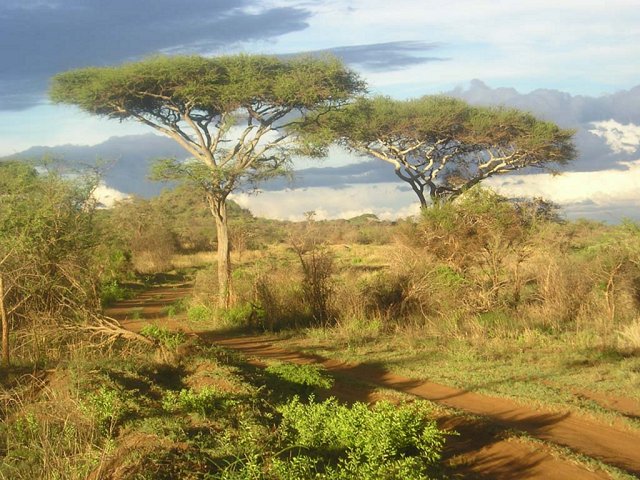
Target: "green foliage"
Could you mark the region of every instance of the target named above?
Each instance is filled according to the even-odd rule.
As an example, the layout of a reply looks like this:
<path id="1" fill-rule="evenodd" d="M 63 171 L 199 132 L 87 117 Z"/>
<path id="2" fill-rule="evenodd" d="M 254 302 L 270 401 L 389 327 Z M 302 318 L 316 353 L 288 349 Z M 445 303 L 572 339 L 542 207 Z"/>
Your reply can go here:
<path id="1" fill-rule="evenodd" d="M 215 315 L 215 311 L 211 307 L 201 304 L 190 306 L 187 311 L 187 316 L 188 320 L 192 322 L 201 323 L 209 321 L 213 319 Z"/>
<path id="2" fill-rule="evenodd" d="M 95 419 L 99 426 L 107 432 L 111 431 L 127 412 L 126 406 L 130 398 L 126 398 L 126 394 L 122 391 L 102 384 L 97 391 L 86 394 L 83 399 L 82 410 L 90 417 Z"/>
<path id="3" fill-rule="evenodd" d="M 100 306 L 96 286 L 100 281 L 101 265 L 95 254 L 98 237 L 95 227 L 95 200 L 90 196 L 97 181 L 94 175 L 84 175 L 79 172 L 65 172 L 62 167 L 49 162 L 39 166 L 15 160 L 0 162 L 0 272 L 4 285 L 3 297 L 9 324 L 15 329 L 48 322 L 53 324 L 87 318 L 87 313 Z M 33 346 L 35 342 L 25 341 Z"/>
<path id="4" fill-rule="evenodd" d="M 350 407 L 342 406 L 334 398 L 320 403 L 313 401 L 305 405 L 296 398 L 277 409 L 282 415 L 280 430 L 284 443 L 304 448 L 304 452 L 297 455 L 295 461 L 281 460 L 276 463 L 276 469 L 282 472 L 316 472 L 314 478 L 338 479 L 376 479 L 389 478 L 420 479 L 429 478 L 429 469 L 439 460 L 444 438 L 433 422 L 426 420 L 427 411 L 419 404 L 397 406 L 381 401 L 371 408 L 364 403 L 356 403 Z M 335 465 L 328 462 L 329 458 L 337 458 Z"/>
<path id="5" fill-rule="evenodd" d="M 488 177 L 528 167 L 546 168 L 551 164 L 562 165 L 573 159 L 576 154 L 571 138 L 574 132 L 561 129 L 553 123 L 538 120 L 531 114 L 512 109 L 472 106 L 462 100 L 441 96 L 429 96 L 401 101 L 380 96 L 371 98 L 361 98 L 339 113 L 332 115 L 310 133 L 310 140 L 325 144 L 335 140 L 353 150 L 373 155 L 395 165 L 394 172 L 401 179 L 409 183 L 423 206 L 427 205 L 425 195 L 429 195 L 434 203 L 457 196 Z"/>
<path id="6" fill-rule="evenodd" d="M 141 334 L 157 341 L 166 347 L 172 349 L 176 348 L 186 341 L 186 335 L 181 332 L 173 332 L 164 327 L 159 327 L 156 325 L 149 324 L 142 327 L 140 331 Z"/>
<path id="7" fill-rule="evenodd" d="M 273 56 L 243 55 L 209 58 L 190 56 L 157 56 L 142 61 L 114 67 L 90 67 L 59 74 L 54 77 L 50 94 L 53 101 L 74 104 L 91 113 L 125 118 L 140 113 L 147 114 L 165 106 L 164 98 L 171 98 L 175 103 L 190 104 L 197 110 L 211 112 L 232 112 L 247 105 L 253 105 L 258 97 L 263 104 L 285 105 L 292 108 L 314 108 L 320 103 L 347 99 L 354 92 L 363 89 L 362 82 L 351 72 L 345 69 L 337 59 L 327 58 L 301 57 L 283 60 Z"/>
<path id="8" fill-rule="evenodd" d="M 212 387 L 204 387 L 198 391 L 191 389 L 181 389 L 179 392 L 171 391 L 166 392 L 162 402 L 163 409 L 168 412 L 182 412 L 186 413 L 193 412 L 205 416 L 209 415 L 221 409 L 226 405 L 230 405 L 230 401 L 223 393 Z"/>
<path id="9" fill-rule="evenodd" d="M 226 309 L 219 310 L 219 316 L 223 324 L 227 326 L 237 327 L 246 326 L 254 321 L 260 321 L 261 313 L 252 304 L 246 303 L 241 303 Z"/>
<path id="10" fill-rule="evenodd" d="M 461 286 L 466 283 L 465 278 L 457 272 L 452 268 L 445 265 L 441 265 L 436 267 L 433 271 L 433 275 L 436 282 L 447 287 L 452 287 Z"/>
<path id="11" fill-rule="evenodd" d="M 521 216 L 519 210 L 507 199 L 488 190 L 475 187 L 466 193 L 455 202 L 441 204 L 422 210 L 421 221 L 418 226 L 421 244 L 428 248 L 429 252 L 440 260 L 449 262 L 454 269 L 460 269 L 478 260 L 483 251 L 502 248 L 506 250 L 515 244 L 522 243 L 533 233 L 529 221 Z"/>
<path id="12" fill-rule="evenodd" d="M 333 378 L 327 375 L 323 368 L 313 365 L 302 365 L 290 363 L 276 363 L 268 366 L 265 370 L 269 373 L 277 376 L 289 382 L 305 386 L 327 389 L 331 388 L 333 384 Z"/>
<path id="13" fill-rule="evenodd" d="M 100 295 L 101 305 L 104 307 L 111 305 L 117 301 L 126 299 L 131 298 L 132 294 L 130 290 L 128 290 L 124 287 L 116 280 L 112 279 L 103 283 L 100 289 Z"/>

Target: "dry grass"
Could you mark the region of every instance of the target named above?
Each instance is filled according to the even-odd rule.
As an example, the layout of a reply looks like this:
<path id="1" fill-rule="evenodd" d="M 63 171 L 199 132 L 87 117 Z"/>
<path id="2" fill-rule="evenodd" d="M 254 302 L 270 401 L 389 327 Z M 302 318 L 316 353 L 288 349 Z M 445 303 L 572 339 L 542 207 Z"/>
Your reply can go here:
<path id="1" fill-rule="evenodd" d="M 633 352 L 640 352 L 640 318 L 627 325 L 620 328 L 617 333 L 618 335 L 618 340 L 619 344 L 623 349 L 627 349 Z"/>
<path id="2" fill-rule="evenodd" d="M 200 252 L 185 254 L 176 254 L 171 258 L 171 262 L 174 268 L 179 269 L 183 269 L 196 267 L 200 267 L 212 264 L 215 260 L 215 252 L 212 251 L 208 252 Z"/>

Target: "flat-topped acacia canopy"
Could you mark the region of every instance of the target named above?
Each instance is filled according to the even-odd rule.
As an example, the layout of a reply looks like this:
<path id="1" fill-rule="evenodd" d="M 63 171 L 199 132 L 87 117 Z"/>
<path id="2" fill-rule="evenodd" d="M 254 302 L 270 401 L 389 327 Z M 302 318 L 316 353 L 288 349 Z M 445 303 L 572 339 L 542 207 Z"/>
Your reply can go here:
<path id="1" fill-rule="evenodd" d="M 213 116 L 243 108 L 252 108 L 256 105 L 296 109 L 313 109 L 319 106 L 346 100 L 365 87 L 355 74 L 346 68 L 335 58 L 298 57 L 284 60 L 274 56 L 237 55 L 232 56 L 208 58 L 197 56 L 154 57 L 141 61 L 113 67 L 88 67 L 58 74 L 53 78 L 50 93 L 52 101 L 73 104 L 91 113 L 126 118 L 139 114 L 150 115 L 170 105 L 191 110 L 200 110 Z"/>
<path id="2" fill-rule="evenodd" d="M 433 202 L 454 198 L 472 186 L 491 176 L 529 167 L 542 168 L 565 164 L 574 158 L 576 153 L 572 141 L 573 131 L 560 128 L 552 122 L 543 121 L 528 113 L 514 109 L 472 106 L 461 100 L 444 96 L 428 96 L 402 101 L 380 96 L 372 98 L 362 98 L 342 110 L 339 115 L 330 115 L 322 127 L 309 134 L 323 142 L 337 141 L 350 149 L 376 157 L 393 165 L 396 175 L 410 184 L 423 206 L 427 205 L 425 189 Z"/>

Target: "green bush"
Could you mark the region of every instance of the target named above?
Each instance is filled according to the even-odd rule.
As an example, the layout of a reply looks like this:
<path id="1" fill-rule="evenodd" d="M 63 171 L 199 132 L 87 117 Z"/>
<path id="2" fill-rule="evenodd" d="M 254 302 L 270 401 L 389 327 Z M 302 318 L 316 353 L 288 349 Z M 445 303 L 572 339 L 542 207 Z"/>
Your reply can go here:
<path id="1" fill-rule="evenodd" d="M 221 311 L 220 312 L 220 317 L 225 326 L 238 327 L 246 326 L 254 321 L 258 321 L 262 315 L 260 313 L 254 306 L 248 303 L 242 303 Z"/>
<path id="2" fill-rule="evenodd" d="M 197 304 L 199 305 L 194 305 L 188 308 L 187 313 L 187 317 L 189 321 L 198 323 L 202 323 L 211 320 L 214 316 L 214 312 L 212 308 L 208 306 L 201 304 Z"/>
<path id="3" fill-rule="evenodd" d="M 119 284 L 118 280 L 110 280 L 110 281 L 103 283 L 100 289 L 100 298 L 102 307 L 110 306 L 117 301 L 129 298 L 131 297 L 130 292 Z"/>
<path id="4" fill-rule="evenodd" d="M 163 327 L 159 327 L 156 325 L 149 324 L 142 327 L 140 333 L 143 335 L 156 340 L 161 344 L 168 348 L 173 349 L 177 348 L 178 346 L 186 341 L 186 335 L 182 332 L 173 332 Z"/>
<path id="5" fill-rule="evenodd" d="M 162 402 L 163 409 L 168 412 L 183 412 L 187 413 L 194 412 L 199 414 L 204 417 L 224 407 L 230 400 L 226 398 L 225 394 L 212 387 L 205 387 L 198 391 L 191 389 L 182 389 L 178 392 L 171 391 L 167 391 Z"/>
<path id="6" fill-rule="evenodd" d="M 285 445 L 303 447 L 303 454 L 274 461 L 274 468 L 281 478 L 295 478 L 296 474 L 318 479 L 383 479 L 387 478 L 426 479 L 440 457 L 444 438 L 435 424 L 427 419 L 427 412 L 422 404 L 393 405 L 387 402 L 381 402 L 370 408 L 365 403 L 356 403 L 350 407 L 340 405 L 334 398 L 318 404 L 312 400 L 309 404 L 302 404 L 297 397 L 277 409 L 282 415 L 280 430 Z"/>
<path id="7" fill-rule="evenodd" d="M 290 363 L 275 363 L 267 367 L 266 371 L 271 374 L 275 375 L 289 382 L 305 386 L 327 389 L 331 388 L 333 384 L 333 378 L 327 375 L 323 368 L 313 365 L 302 365 Z"/>
<path id="8" fill-rule="evenodd" d="M 127 401 L 124 392 L 103 385 L 95 392 L 87 394 L 83 400 L 81 410 L 90 417 L 94 419 L 101 428 L 106 432 L 111 431 L 119 421 L 125 413 L 127 409 Z"/>

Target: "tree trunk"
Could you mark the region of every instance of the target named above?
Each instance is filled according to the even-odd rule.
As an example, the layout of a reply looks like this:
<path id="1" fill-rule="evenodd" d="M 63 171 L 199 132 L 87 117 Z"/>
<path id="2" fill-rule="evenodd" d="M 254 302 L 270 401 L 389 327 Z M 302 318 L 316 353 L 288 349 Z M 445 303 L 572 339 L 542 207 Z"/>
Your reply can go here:
<path id="1" fill-rule="evenodd" d="M 231 272 L 230 245 L 228 227 L 228 222 L 225 199 L 216 199 L 210 198 L 209 201 L 211 210 L 216 222 L 217 244 L 218 280 L 219 293 L 218 294 L 218 306 L 222 308 L 227 308 L 230 306 L 231 294 Z"/>
<path id="2" fill-rule="evenodd" d="M 2 327 L 2 364 L 5 368 L 9 366 L 10 362 L 9 347 L 9 329 L 8 318 L 4 301 L 5 296 L 5 292 L 4 283 L 2 275 L 0 275 L 0 315 Z"/>

